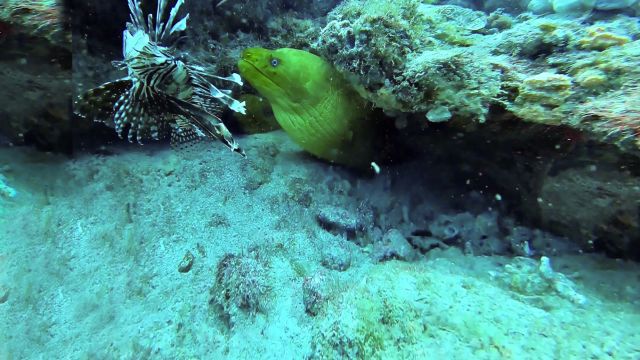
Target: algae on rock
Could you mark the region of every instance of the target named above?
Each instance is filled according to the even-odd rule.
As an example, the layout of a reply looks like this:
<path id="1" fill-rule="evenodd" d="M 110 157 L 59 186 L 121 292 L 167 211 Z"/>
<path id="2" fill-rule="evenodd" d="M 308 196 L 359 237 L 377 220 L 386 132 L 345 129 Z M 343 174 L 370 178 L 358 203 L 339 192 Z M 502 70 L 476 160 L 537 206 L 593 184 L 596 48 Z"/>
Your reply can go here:
<path id="1" fill-rule="evenodd" d="M 492 108 L 504 109 L 526 122 L 550 125 L 565 125 L 586 132 L 598 141 L 613 142 L 589 121 L 584 121 L 585 107 L 615 94 L 626 98 L 631 95 L 622 88 L 633 88 L 631 82 L 640 76 L 640 27 L 635 19 L 622 15 L 592 22 L 593 26 L 585 27 L 579 20 L 554 16 L 533 16 L 524 14 L 498 27 L 494 23 L 496 18 L 508 16 L 501 13 L 488 15 L 452 5 L 427 5 L 417 0 L 404 0 L 399 4 L 376 1 L 350 0 L 335 8 L 329 15 L 327 23 L 313 47 L 349 79 L 363 97 L 389 114 L 410 113 L 422 114 L 440 121 L 452 121 L 463 128 L 474 128 L 464 125 L 474 122 L 484 122 Z M 623 133 L 635 133 L 637 128 L 630 125 Z"/>

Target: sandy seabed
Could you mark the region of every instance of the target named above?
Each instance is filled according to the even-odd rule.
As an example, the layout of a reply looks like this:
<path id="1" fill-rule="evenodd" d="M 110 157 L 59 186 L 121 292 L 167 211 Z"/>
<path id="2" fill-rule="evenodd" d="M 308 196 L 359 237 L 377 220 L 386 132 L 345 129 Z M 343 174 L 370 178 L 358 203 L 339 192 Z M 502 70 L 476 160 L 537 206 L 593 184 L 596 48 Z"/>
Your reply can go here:
<path id="1" fill-rule="evenodd" d="M 188 153 L 178 154 L 159 145 L 107 148 L 103 155 L 79 155 L 71 159 L 14 148 L 0 149 L 1 171 L 18 195 L 0 199 L 0 359 L 258 359 L 345 358 L 551 359 L 640 359 L 640 265 L 589 254 L 549 255 L 553 268 L 581 298 L 578 302 L 553 286 L 542 285 L 536 259 L 495 256 L 472 256 L 455 247 L 430 251 L 411 261 L 374 261 L 371 246 L 325 231 L 316 220 L 319 208 L 329 205 L 355 210 L 364 198 L 381 208 L 398 203 L 428 203 L 435 211 L 446 206 L 447 191 L 428 184 L 433 174 L 418 178 L 400 166 L 372 178 L 361 178 L 306 157 L 280 132 L 241 138 L 249 158 L 244 159 L 216 144 L 201 144 Z M 237 308 L 227 311 L 216 305 L 216 273 L 224 254 L 254 261 L 264 286 L 255 309 Z M 344 272 L 324 265 L 329 252 L 349 259 Z M 189 255 L 193 256 L 189 272 L 182 267 Z"/>

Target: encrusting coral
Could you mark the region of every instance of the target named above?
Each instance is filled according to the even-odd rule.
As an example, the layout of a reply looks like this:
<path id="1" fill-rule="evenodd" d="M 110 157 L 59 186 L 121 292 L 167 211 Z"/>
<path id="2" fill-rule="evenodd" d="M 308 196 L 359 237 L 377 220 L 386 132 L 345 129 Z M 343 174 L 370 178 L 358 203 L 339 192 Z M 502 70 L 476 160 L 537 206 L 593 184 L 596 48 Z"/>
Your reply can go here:
<path id="1" fill-rule="evenodd" d="M 585 131 L 597 140 L 610 141 L 600 130 L 601 126 L 592 127 L 590 122 L 584 122 L 586 107 L 616 96 L 626 98 L 632 94 L 625 89 L 633 88 L 631 82 L 640 75 L 640 27 L 635 19 L 622 15 L 606 20 L 594 21 L 592 26 L 586 27 L 577 20 L 568 18 L 522 15 L 515 19 L 499 12 L 488 15 L 451 5 L 444 6 L 428 5 L 416 0 L 404 0 L 398 4 L 376 1 L 351 0 L 342 4 L 332 11 L 325 26 L 313 47 L 349 79 L 363 97 L 390 114 L 409 113 L 424 114 L 427 120 L 433 122 L 451 121 L 457 124 L 486 121 L 491 108 L 502 108 L 527 122 L 567 126 Z"/>
<path id="2" fill-rule="evenodd" d="M 219 307 L 220 313 L 230 328 L 242 314 L 254 315 L 258 312 L 263 311 L 267 300 L 266 296 L 269 292 L 267 266 L 255 251 L 250 254 L 242 256 L 230 254 L 225 254 L 218 263 L 215 275 L 215 281 L 211 291 L 211 304 Z"/>

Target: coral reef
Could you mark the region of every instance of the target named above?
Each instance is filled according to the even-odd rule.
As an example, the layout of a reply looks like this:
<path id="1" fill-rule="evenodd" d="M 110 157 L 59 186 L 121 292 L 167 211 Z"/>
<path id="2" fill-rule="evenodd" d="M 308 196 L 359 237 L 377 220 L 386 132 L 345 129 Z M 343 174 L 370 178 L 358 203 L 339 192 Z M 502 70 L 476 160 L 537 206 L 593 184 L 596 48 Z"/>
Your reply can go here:
<path id="1" fill-rule="evenodd" d="M 624 45 L 630 42 L 631 38 L 628 36 L 616 34 L 608 31 L 603 26 L 595 26 L 587 29 L 584 37 L 578 40 L 578 45 L 583 49 L 603 51 L 611 47 Z"/>
<path id="2" fill-rule="evenodd" d="M 592 26 L 584 27 L 576 20 L 553 17 L 532 17 L 525 15 L 510 20 L 507 14 L 495 13 L 488 16 L 452 5 L 442 6 L 422 4 L 418 1 L 405 0 L 400 5 L 383 2 L 369 2 L 364 6 L 356 0 L 343 3 L 331 12 L 314 48 L 345 74 L 364 97 L 390 114 L 409 113 L 424 114 L 430 122 L 452 121 L 468 130 L 470 121 L 484 122 L 491 108 L 504 108 L 526 122 L 568 126 L 585 131 L 600 141 L 608 141 L 597 128 L 581 122 L 585 112 L 584 107 L 600 97 L 605 98 L 613 96 L 629 99 L 629 95 L 617 92 L 638 76 L 639 27 L 632 17 L 620 16 L 606 20 L 594 20 Z"/>
<path id="3" fill-rule="evenodd" d="M 527 9 L 532 12 L 538 14 L 552 13 L 554 12 L 560 15 L 567 16 L 581 16 L 586 15 L 595 10 L 606 11 L 623 11 L 628 10 L 632 13 L 638 11 L 635 7 L 637 0 L 530 0 L 527 4 Z"/>
<path id="4" fill-rule="evenodd" d="M 486 17 L 479 13 L 453 6 L 441 7 L 422 4 L 418 1 L 404 0 L 400 4 L 381 1 L 367 2 L 366 7 L 359 1 L 348 1 L 337 7 L 328 17 L 328 22 L 313 47 L 349 77 L 363 96 L 389 113 L 412 112 L 426 113 L 434 109 L 445 108 L 453 114 L 484 121 L 490 103 L 500 92 L 500 73 L 490 61 L 484 62 L 486 57 L 471 53 L 468 47 L 478 39 L 473 32 L 486 23 Z"/>
<path id="5" fill-rule="evenodd" d="M 579 108 L 579 113 L 581 113 L 581 127 L 587 127 L 593 131 L 599 133 L 601 138 L 606 139 L 613 142 L 620 147 L 625 148 L 640 148 L 640 99 L 637 95 L 640 91 L 640 86 L 632 83 L 626 84 L 621 88 L 617 90 L 611 91 L 599 97 L 593 98 L 582 104 Z M 591 82 L 595 81 L 599 85 L 603 83 L 599 80 L 601 75 L 595 73 L 591 79 L 587 79 Z"/>
<path id="6" fill-rule="evenodd" d="M 550 106 L 558 106 L 564 103 L 567 98 L 571 95 L 572 82 L 570 77 L 561 74 L 545 73 L 541 73 L 536 75 L 525 78 L 522 85 L 519 89 L 518 96 L 515 101 L 518 102 L 530 102 Z"/>

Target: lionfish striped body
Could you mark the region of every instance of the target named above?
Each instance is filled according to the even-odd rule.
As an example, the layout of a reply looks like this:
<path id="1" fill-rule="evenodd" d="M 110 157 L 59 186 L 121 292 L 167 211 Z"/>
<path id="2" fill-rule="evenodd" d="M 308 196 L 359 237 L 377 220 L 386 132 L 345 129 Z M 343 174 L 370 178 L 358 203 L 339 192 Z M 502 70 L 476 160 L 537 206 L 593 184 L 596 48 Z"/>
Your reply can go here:
<path id="1" fill-rule="evenodd" d="M 126 77 L 107 83 L 89 91 L 80 97 L 76 103 L 76 112 L 82 116 L 113 126 L 121 138 L 126 135 L 129 141 L 141 143 L 146 139 L 159 139 L 171 132 L 172 141 L 182 141 L 203 138 L 212 138 L 220 140 L 232 150 L 244 155 L 243 151 L 235 141 L 226 127 L 217 115 L 221 103 L 234 111 L 244 113 L 244 102 L 238 102 L 229 95 L 230 91 L 219 89 L 208 80 L 213 78 L 242 85 L 239 75 L 233 74 L 227 78 L 208 74 L 203 67 L 185 62 L 173 54 L 172 48 L 167 46 L 175 33 L 185 30 L 188 14 L 176 23 L 176 16 L 184 0 L 178 0 L 171 10 L 167 22 L 161 22 L 168 0 L 158 0 L 155 24 L 151 14 L 146 22 L 138 1 L 128 0 L 131 18 L 123 35 L 123 60 L 113 64 L 129 72 Z"/>

